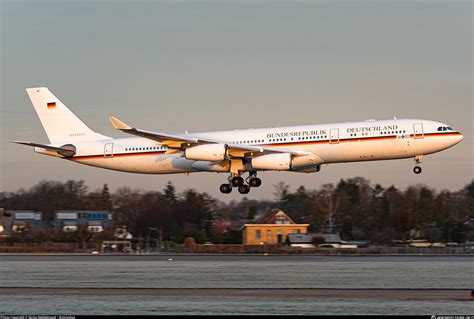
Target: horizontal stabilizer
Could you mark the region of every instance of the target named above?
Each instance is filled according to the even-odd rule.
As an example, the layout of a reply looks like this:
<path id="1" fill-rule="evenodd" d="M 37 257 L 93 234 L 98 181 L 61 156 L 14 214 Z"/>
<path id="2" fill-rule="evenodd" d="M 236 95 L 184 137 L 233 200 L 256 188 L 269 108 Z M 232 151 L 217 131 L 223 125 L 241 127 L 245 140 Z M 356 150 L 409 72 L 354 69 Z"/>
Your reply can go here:
<path id="1" fill-rule="evenodd" d="M 12 143 L 20 144 L 29 146 L 42 148 L 51 151 L 56 151 L 57 153 L 66 157 L 70 157 L 75 155 L 76 151 L 76 149 L 73 145 L 69 144 L 64 145 L 60 147 L 56 147 L 37 143 L 20 141 L 12 141 Z"/>

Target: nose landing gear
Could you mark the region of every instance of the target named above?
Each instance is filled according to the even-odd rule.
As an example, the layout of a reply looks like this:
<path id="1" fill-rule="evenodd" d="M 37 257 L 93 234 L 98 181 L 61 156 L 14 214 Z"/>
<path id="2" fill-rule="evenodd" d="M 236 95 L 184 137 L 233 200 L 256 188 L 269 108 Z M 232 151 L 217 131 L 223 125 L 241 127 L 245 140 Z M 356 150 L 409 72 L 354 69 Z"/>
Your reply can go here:
<path id="1" fill-rule="evenodd" d="M 413 172 L 416 174 L 420 174 L 422 172 L 422 168 L 420 166 L 416 166 L 413 168 Z"/>
<path id="2" fill-rule="evenodd" d="M 420 174 L 422 172 L 422 168 L 417 164 L 421 164 L 422 160 L 422 155 L 418 155 L 415 157 L 415 161 L 417 165 L 413 168 L 413 172 L 416 174 Z"/>

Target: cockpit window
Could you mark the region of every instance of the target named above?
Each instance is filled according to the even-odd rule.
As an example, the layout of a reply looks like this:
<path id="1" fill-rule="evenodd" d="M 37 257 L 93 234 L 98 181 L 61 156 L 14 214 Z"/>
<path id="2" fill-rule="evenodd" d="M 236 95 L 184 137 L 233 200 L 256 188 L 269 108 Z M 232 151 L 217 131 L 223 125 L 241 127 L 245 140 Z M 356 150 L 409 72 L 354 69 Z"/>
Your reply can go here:
<path id="1" fill-rule="evenodd" d="M 450 127 L 438 127 L 437 131 L 452 131 L 454 130 Z"/>

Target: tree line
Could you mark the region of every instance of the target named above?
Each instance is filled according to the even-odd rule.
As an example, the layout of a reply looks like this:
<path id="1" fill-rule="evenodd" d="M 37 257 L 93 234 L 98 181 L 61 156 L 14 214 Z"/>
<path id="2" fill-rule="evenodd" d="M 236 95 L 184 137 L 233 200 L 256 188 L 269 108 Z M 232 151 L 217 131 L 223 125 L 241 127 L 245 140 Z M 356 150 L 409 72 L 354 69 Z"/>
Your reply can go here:
<path id="1" fill-rule="evenodd" d="M 392 186 L 385 188 L 378 184 L 373 185 L 365 177 L 342 179 L 336 184 L 325 184 L 315 189 L 307 189 L 301 186 L 292 192 L 287 184 L 281 182 L 275 186 L 274 200 L 252 200 L 245 197 L 238 201 L 224 202 L 205 193 L 190 189 L 178 194 L 170 181 L 162 191 L 150 191 L 121 187 L 111 193 L 106 184 L 100 189 L 90 191 L 83 181 L 70 180 L 62 182 L 44 180 L 26 190 L 22 189 L 15 192 L 0 192 L 0 207 L 10 210 L 33 210 L 42 212 L 46 223 L 54 221 L 54 210 L 113 210 L 117 227 L 125 226 L 134 236 L 182 243 L 186 237 L 193 237 L 199 243 L 210 241 L 214 243 L 241 243 L 240 230 L 231 224 L 241 225 L 252 220 L 274 208 L 282 210 L 298 223 L 309 223 L 311 232 L 338 231 L 344 240 L 369 240 L 376 244 L 385 244 L 394 239 L 404 240 L 422 238 L 432 241 L 461 242 L 474 240 L 474 232 L 470 223 L 474 216 L 474 180 L 458 191 L 443 190 L 437 191 L 425 185 L 416 185 L 401 189 Z"/>

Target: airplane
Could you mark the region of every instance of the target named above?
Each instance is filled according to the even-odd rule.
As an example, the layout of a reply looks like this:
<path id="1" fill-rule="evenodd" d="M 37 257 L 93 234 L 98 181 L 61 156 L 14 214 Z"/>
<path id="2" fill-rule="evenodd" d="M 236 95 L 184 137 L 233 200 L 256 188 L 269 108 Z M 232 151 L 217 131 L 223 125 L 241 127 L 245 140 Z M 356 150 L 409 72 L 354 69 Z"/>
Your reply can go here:
<path id="1" fill-rule="evenodd" d="M 173 134 L 148 131 L 133 127 L 114 117 L 109 118 L 112 125 L 118 130 L 134 136 L 125 138 L 112 138 L 93 131 L 85 124 L 45 87 L 25 89 L 36 111 L 50 142 L 49 144 L 19 141 L 11 142 L 34 147 L 34 152 L 96 167 L 125 172 L 148 174 L 165 174 L 207 172 L 228 173 L 227 181 L 220 186 L 220 192 L 227 194 L 237 187 L 240 194 L 247 194 L 252 187 L 258 187 L 263 183 L 257 176 L 258 171 L 286 171 L 302 173 L 310 173 L 319 172 L 323 164 L 411 158 L 415 160 L 414 173 L 419 175 L 423 169 L 419 166 L 423 156 L 441 151 L 453 146 L 463 140 L 463 135 L 446 124 L 430 120 L 410 119 L 369 120 L 356 122 L 251 129 L 193 133 Z M 249 173 L 246 179 L 242 177 L 245 173 Z"/>

